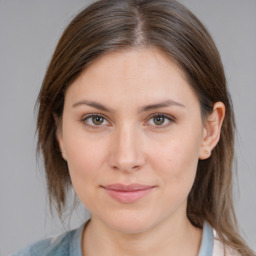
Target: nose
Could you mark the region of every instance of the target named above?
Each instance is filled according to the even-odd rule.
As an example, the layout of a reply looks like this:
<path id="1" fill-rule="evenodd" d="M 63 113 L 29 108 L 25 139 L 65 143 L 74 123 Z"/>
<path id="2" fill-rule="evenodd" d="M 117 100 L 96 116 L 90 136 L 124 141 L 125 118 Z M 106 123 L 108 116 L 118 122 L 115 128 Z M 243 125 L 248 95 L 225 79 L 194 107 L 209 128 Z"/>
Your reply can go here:
<path id="1" fill-rule="evenodd" d="M 109 159 L 111 167 L 117 170 L 128 172 L 135 171 L 141 169 L 145 163 L 145 156 L 143 150 L 142 136 L 136 127 L 126 127 L 121 128 L 114 133 L 112 142 L 111 140 L 110 151 L 110 157 Z"/>

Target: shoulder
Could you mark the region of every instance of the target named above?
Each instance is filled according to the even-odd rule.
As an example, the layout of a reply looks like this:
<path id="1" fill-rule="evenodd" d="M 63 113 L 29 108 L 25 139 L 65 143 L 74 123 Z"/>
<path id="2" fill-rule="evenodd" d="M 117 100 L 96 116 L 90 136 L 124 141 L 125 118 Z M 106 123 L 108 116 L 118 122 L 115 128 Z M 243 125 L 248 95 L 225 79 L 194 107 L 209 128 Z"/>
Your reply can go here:
<path id="1" fill-rule="evenodd" d="M 214 233 L 214 237 L 213 252 L 212 256 L 240 256 L 240 254 L 236 251 L 231 248 L 223 243 L 219 238 L 215 230 L 212 232 Z"/>
<path id="2" fill-rule="evenodd" d="M 73 254 L 74 250 L 76 252 L 80 250 L 79 246 L 80 244 L 80 236 L 82 232 L 82 227 L 79 228 L 74 230 L 69 231 L 58 236 L 42 240 L 35 243 L 22 250 L 15 253 L 9 256 L 58 256 L 69 255 Z M 76 254 L 74 255 L 78 255 L 80 254 Z"/>
<path id="3" fill-rule="evenodd" d="M 72 234 L 72 232 L 68 232 L 66 233 L 61 235 L 55 238 L 50 238 L 43 240 L 37 242 L 10 256 L 51 256 L 68 255 L 67 252 L 68 254 L 69 241 Z"/>

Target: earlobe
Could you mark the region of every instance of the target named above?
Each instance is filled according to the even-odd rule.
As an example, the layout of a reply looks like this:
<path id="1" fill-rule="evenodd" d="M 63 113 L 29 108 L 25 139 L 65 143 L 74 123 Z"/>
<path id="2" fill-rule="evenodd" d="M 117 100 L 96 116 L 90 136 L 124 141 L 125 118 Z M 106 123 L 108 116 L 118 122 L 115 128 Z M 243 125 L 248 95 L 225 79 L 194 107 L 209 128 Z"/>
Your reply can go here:
<path id="1" fill-rule="evenodd" d="M 221 131 L 222 124 L 225 116 L 225 105 L 221 102 L 216 102 L 213 107 L 213 111 L 212 112 L 206 119 L 204 123 L 202 142 L 199 155 L 199 159 L 203 160 L 208 158 L 211 156 L 211 152 L 217 144 L 219 140 Z"/>

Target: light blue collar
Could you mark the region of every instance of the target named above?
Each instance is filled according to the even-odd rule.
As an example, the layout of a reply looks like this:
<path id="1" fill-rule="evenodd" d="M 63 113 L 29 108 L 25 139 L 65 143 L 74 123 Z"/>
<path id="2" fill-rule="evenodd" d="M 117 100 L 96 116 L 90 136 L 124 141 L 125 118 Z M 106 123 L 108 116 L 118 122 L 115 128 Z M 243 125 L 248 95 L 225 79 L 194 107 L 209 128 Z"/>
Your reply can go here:
<path id="1" fill-rule="evenodd" d="M 82 241 L 83 231 L 87 222 L 84 224 L 76 230 L 74 234 L 70 243 L 69 254 L 71 256 L 82 256 Z"/>
<path id="2" fill-rule="evenodd" d="M 213 241 L 214 239 L 213 234 L 213 230 L 211 226 L 206 222 L 205 222 L 203 227 L 203 231 L 201 244 L 198 256 L 212 256 L 213 250 Z"/>

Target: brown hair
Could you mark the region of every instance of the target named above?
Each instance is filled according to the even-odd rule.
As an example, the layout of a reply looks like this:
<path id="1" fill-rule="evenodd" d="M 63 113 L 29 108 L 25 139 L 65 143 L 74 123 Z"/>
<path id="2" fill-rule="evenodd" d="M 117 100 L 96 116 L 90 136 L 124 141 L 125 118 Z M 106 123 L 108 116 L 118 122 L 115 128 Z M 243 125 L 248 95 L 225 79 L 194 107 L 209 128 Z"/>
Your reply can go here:
<path id="1" fill-rule="evenodd" d="M 217 232 L 222 241 L 238 251 L 243 255 L 255 255 L 246 245 L 239 235 L 237 225 L 232 198 L 232 165 L 234 149 L 234 120 L 231 102 L 226 86 L 226 82 L 222 63 L 217 49 L 210 35 L 198 19 L 188 10 L 176 1 L 172 0 L 101 0 L 91 5 L 76 16 L 67 27 L 59 41 L 45 76 L 38 99 L 39 110 L 37 123 L 38 135 L 38 148 L 43 154 L 49 193 L 51 203 L 56 202 L 60 216 L 65 206 L 68 188 L 72 185 L 66 163 L 61 156 L 56 138 L 56 126 L 53 114 L 61 118 L 63 109 L 65 92 L 69 85 L 80 75 L 83 70 L 102 54 L 112 51 L 137 47 L 156 47 L 164 51 L 176 64 L 180 66 L 186 75 L 187 80 L 195 92 L 200 102 L 203 117 L 211 113 L 213 104 L 218 101 L 224 102 L 226 109 L 226 113 L 219 142 L 213 151 L 211 157 L 206 160 L 199 160 L 197 173 L 194 184 L 188 198 L 187 215 L 193 225 L 201 228 L 204 221 L 208 221 Z"/>

